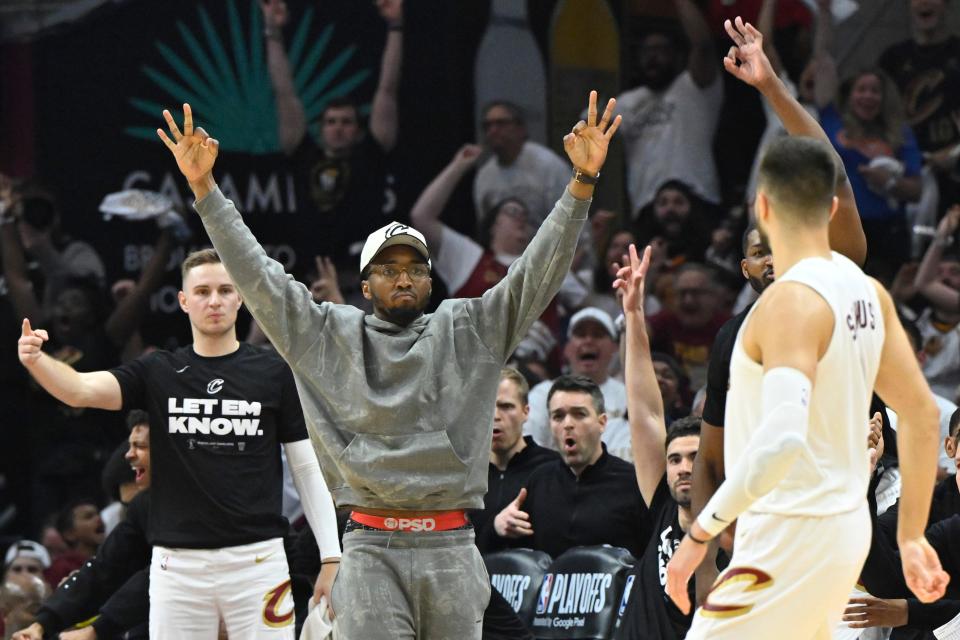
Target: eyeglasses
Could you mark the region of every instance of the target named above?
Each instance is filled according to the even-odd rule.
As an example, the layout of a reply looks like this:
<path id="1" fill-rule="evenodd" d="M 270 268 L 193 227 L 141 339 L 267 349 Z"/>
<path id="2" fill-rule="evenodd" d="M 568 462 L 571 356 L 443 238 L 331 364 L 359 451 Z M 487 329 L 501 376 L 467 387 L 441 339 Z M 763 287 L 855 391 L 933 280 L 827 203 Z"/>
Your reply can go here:
<path id="1" fill-rule="evenodd" d="M 490 129 L 495 126 L 504 127 L 514 123 L 516 119 L 510 118 L 493 118 L 491 119 L 483 120 L 481 124 L 484 130 Z"/>
<path id="2" fill-rule="evenodd" d="M 403 267 L 390 264 L 382 265 L 376 264 L 370 265 L 370 270 L 384 278 L 395 281 L 399 279 L 401 273 L 406 273 L 411 280 L 424 280 L 430 276 L 430 268 L 425 264 L 417 263 Z"/>

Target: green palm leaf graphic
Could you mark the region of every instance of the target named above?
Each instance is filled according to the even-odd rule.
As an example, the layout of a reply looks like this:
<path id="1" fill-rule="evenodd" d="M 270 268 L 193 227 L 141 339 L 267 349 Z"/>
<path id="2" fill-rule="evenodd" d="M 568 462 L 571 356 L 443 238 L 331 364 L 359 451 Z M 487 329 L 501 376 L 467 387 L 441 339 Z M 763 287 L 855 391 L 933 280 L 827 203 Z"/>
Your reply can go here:
<path id="1" fill-rule="evenodd" d="M 265 59 L 262 16 L 258 0 L 251 0 L 245 26 L 235 0 L 226 0 L 226 29 L 218 31 L 205 8 L 200 5 L 192 28 L 182 21 L 175 23 L 181 40 L 176 43 L 157 41 L 155 47 L 160 59 L 139 68 L 156 90 L 150 98 L 132 97 L 127 101 L 138 112 L 149 118 L 149 127 L 136 124 L 123 128 L 126 135 L 155 142 L 155 122 L 164 107 L 176 113 L 183 102 L 189 102 L 194 109 L 195 123 L 217 137 L 224 150 L 258 154 L 280 151 L 273 91 Z M 350 45 L 331 56 L 328 48 L 334 33 L 334 24 L 327 24 L 314 35 L 314 9 L 308 8 L 301 19 L 287 51 L 296 87 L 309 120 L 315 120 L 332 99 L 350 94 L 371 77 L 371 68 L 358 68 L 354 60 L 356 45 Z M 310 129 L 315 135 L 319 128 L 312 122 Z M 370 105 L 363 105 L 360 112 L 367 113 Z"/>

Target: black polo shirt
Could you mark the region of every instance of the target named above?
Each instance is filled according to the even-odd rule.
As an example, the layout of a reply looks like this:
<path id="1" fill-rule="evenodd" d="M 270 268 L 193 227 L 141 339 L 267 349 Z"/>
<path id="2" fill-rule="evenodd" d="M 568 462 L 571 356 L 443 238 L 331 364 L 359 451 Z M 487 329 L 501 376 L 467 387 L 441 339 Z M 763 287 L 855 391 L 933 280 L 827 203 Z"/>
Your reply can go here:
<path id="1" fill-rule="evenodd" d="M 559 453 L 535 443 L 532 436 L 523 436 L 527 446 L 508 460 L 506 469 L 502 471 L 491 462 L 488 467 L 488 490 L 484 497 L 484 509 L 474 511 L 469 515 L 476 531 L 476 543 L 482 554 L 502 547 L 494 529 L 494 519 L 509 503 L 515 499 L 534 471 L 544 464 L 561 460 Z"/>
<path id="2" fill-rule="evenodd" d="M 651 527 L 647 508 L 638 487 L 634 467 L 629 463 L 609 454 L 603 445 L 603 453 L 596 463 L 586 468 L 578 478 L 561 458 L 543 465 L 532 474 L 527 483 L 527 498 L 521 509 L 529 513 L 534 534 L 516 539 L 501 539 L 504 547 L 527 547 L 543 551 L 555 558 L 572 547 L 605 544 L 628 549 L 636 558 L 640 557 L 650 537 Z"/>

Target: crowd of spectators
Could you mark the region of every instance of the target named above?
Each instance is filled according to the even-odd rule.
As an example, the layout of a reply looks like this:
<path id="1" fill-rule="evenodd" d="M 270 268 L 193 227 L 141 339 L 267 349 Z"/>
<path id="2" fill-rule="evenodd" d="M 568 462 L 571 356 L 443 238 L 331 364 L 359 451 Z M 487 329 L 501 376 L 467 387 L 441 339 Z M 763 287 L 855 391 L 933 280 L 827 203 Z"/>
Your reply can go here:
<path id="1" fill-rule="evenodd" d="M 749 306 L 774 273 L 758 232 L 750 231 L 751 181 L 743 201 L 727 202 L 712 147 L 719 126 L 722 104 L 729 81 L 720 61 L 726 47 L 695 0 L 675 0 L 676 23 L 644 33 L 632 64 L 642 83 L 618 96 L 626 158 L 624 181 L 628 205 L 624 211 L 592 211 L 576 261 L 560 292 L 518 347 L 503 375 L 497 399 L 486 510 L 473 516 L 481 551 L 530 546 L 555 556 L 574 546 L 605 543 L 625 548 L 640 560 L 668 494 L 689 514 L 689 500 L 681 494 L 697 444 L 712 350 L 722 325 Z M 794 85 L 777 49 L 775 21 L 780 0 L 763 0 L 750 18 L 767 35 L 765 50 L 775 70 L 820 124 L 836 150 L 855 197 L 867 243 L 865 270 L 890 288 L 941 412 L 944 443 L 938 492 L 930 523 L 945 554 L 960 513 L 956 474 L 960 461 L 960 242 L 960 39 L 948 30 L 948 0 L 910 0 L 911 36 L 883 52 L 874 65 L 840 78 L 834 58 L 830 0 L 818 0 L 808 17 L 809 55 Z M 0 472 L 0 548 L 5 548 L 0 606 L 6 637 L 40 619 L 49 629 L 70 627 L 54 590 L 77 577 L 149 482 L 149 449 L 142 411 L 125 415 L 67 407 L 14 371 L 4 393 L 17 410 L 7 417 L 13 450 L 2 456 L 16 472 Z M 359 292 L 358 251 L 368 233 L 383 224 L 381 203 L 387 185 L 385 159 L 403 126 L 396 105 L 404 43 L 401 2 L 377 2 L 388 29 L 380 73 L 366 126 L 356 101 L 346 98 L 331 101 L 320 116 L 316 140 L 296 92 L 283 38 L 292 21 L 282 0 L 263 1 L 267 63 L 277 108 L 279 140 L 298 176 L 296 197 L 318 227 L 288 229 L 318 239 L 316 266 L 304 281 L 316 300 L 366 306 Z M 49 354 L 81 371 L 108 369 L 153 349 L 139 336 L 150 298 L 179 241 L 168 218 L 159 218 L 154 251 L 137 280 L 110 281 L 90 238 L 68 236 L 61 227 L 62 207 L 42 177 L 0 175 L 0 246 L 4 282 L 0 304 L 10 336 L 25 318 L 49 332 Z M 432 252 L 432 278 L 442 281 L 451 297 L 478 297 L 503 278 L 535 234 L 569 179 L 571 167 L 551 149 L 529 140 L 523 110 L 505 97 L 481 109 L 483 140 L 465 143 L 410 208 L 391 215 L 423 232 Z M 863 581 L 870 594 L 851 605 L 855 624 L 901 629 L 897 638 L 919 637 L 960 614 L 960 594 L 937 605 L 919 605 L 893 576 L 896 551 L 895 414 L 880 413 L 887 454 L 877 460 L 872 497 L 877 526 Z M 622 300 L 611 286 L 629 245 L 652 247 L 644 301 L 650 368 L 668 435 L 659 436 L 656 473 L 641 473 L 631 432 L 628 411 L 638 387 L 626 387 Z M 465 235 L 445 222 L 454 189 L 472 182 L 476 233 Z M 768 122 L 763 141 L 786 133 L 773 111 L 765 105 Z M 285 514 L 302 529 L 302 513 L 294 501 Z M 247 341 L 268 344 L 254 322 Z M 91 628 L 72 637 L 100 637 Z M 117 632 L 115 619 L 99 633 Z"/>

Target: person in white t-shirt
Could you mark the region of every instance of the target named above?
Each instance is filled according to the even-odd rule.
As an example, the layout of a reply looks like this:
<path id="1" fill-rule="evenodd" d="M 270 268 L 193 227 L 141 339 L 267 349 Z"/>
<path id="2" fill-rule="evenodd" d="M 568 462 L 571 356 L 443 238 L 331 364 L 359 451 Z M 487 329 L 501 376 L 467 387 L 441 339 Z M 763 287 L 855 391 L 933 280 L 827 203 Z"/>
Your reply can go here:
<path id="1" fill-rule="evenodd" d="M 647 32 L 641 41 L 638 60 L 642 82 L 641 86 L 617 96 L 617 109 L 624 117 L 624 142 L 626 146 L 627 186 L 633 214 L 652 201 L 658 188 L 667 180 L 678 179 L 691 186 L 698 196 L 713 204 L 720 203 L 719 181 L 712 151 L 712 143 L 719 117 L 723 91 L 710 30 L 700 10 L 692 0 L 676 0 L 675 4 L 682 28 L 691 47 L 685 61 L 677 34 L 665 30 Z"/>
<path id="2" fill-rule="evenodd" d="M 618 332 L 610 315 L 603 310 L 593 307 L 587 307 L 579 311 L 571 317 L 568 327 L 568 340 L 564 348 L 564 359 L 571 375 L 585 376 L 598 384 L 603 395 L 605 411 L 608 420 L 602 439 L 612 454 L 629 460 L 629 425 L 626 421 L 626 392 L 623 382 L 609 376 L 611 362 L 618 350 Z M 554 380 L 547 380 L 531 388 L 529 396 L 530 413 L 524 427 L 524 435 L 531 435 L 539 445 L 555 450 L 560 450 L 551 430 L 547 404 L 547 396 Z"/>
<path id="3" fill-rule="evenodd" d="M 478 221 L 499 202 L 509 198 L 516 198 L 525 204 L 535 225 L 539 226 L 553 208 L 557 193 L 561 193 L 570 176 L 570 166 L 549 148 L 529 140 L 522 109 L 509 101 L 502 100 L 489 103 L 482 111 L 482 126 L 484 133 L 484 146 L 493 154 L 479 168 L 474 185 L 474 199 Z"/>

